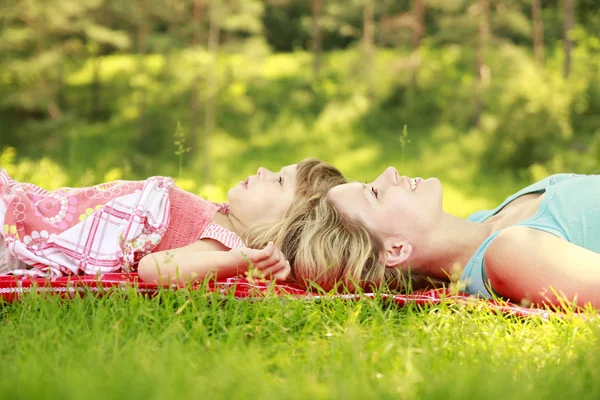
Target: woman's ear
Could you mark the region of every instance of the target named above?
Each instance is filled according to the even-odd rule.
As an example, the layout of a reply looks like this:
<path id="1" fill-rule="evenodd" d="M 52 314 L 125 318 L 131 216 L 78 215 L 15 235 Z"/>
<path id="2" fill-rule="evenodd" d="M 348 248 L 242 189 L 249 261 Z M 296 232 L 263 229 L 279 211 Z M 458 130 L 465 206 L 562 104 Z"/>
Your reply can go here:
<path id="1" fill-rule="evenodd" d="M 386 267 L 396 267 L 401 264 L 405 262 L 411 255 L 413 250 L 412 246 L 409 242 L 405 241 L 400 241 L 395 243 L 389 244 L 386 249 Z"/>

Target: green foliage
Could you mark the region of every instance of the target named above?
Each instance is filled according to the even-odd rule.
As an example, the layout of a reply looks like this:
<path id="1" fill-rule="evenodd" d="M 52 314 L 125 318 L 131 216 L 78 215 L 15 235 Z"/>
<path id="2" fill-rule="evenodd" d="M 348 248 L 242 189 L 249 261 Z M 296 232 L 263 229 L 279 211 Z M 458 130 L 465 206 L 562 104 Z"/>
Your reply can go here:
<path id="1" fill-rule="evenodd" d="M 202 158 L 193 135 L 174 139 L 173 132 L 190 132 L 189 96 L 195 73 L 205 74 L 211 56 L 199 48 L 169 55 L 169 63 L 175 66 L 164 79 L 165 55 L 144 56 L 144 74 L 139 75 L 136 57 L 124 55 L 104 56 L 99 60 L 102 91 L 100 110 L 105 117 L 93 122 L 83 118 L 88 112 L 88 87 L 94 83 L 93 59 L 65 77 L 65 96 L 69 101 L 69 113 L 56 120 L 32 119 L 18 124 L 7 107 L 3 143 L 18 148 L 18 156 L 33 160 L 45 157 L 63 170 L 70 186 L 84 185 L 102 182 L 110 169 L 127 179 L 140 179 L 152 175 L 179 175 L 179 181 L 191 190 L 223 200 L 227 189 L 261 165 L 276 169 L 310 155 L 336 163 L 351 179 L 370 180 L 389 164 L 402 168 L 411 176 L 437 176 L 450 185 L 463 186 L 465 180 L 491 179 L 506 182 L 500 187 L 508 191 L 534 178 L 531 166 L 540 166 L 549 173 L 569 170 L 592 173 L 597 171 L 600 94 L 594 61 L 599 59 L 593 40 L 578 52 L 574 76 L 567 82 L 560 75 L 560 55 L 551 56 L 544 71 L 537 68 L 529 55 L 511 44 L 490 52 L 490 64 L 507 66 L 493 69 L 480 125 L 472 127 L 474 79 L 471 72 L 472 52 L 454 45 L 437 48 L 423 46 L 418 90 L 410 88 L 403 56 L 394 51 L 379 51 L 373 64 L 375 97 L 369 97 L 356 66 L 361 53 L 359 49 L 325 54 L 322 79 L 312 83 L 309 54 L 303 52 L 257 56 L 256 52 L 220 55 L 219 60 L 218 118 L 211 148 L 213 182 L 209 186 L 199 178 Z M 449 208 L 462 215 L 500 199 L 499 191 L 485 194 L 469 193 L 474 201 L 465 201 L 464 195 L 457 191 L 447 200 Z M 139 134 L 139 100 L 143 87 L 146 98 L 146 134 Z M 406 124 L 410 133 L 407 147 L 398 141 Z M 189 146 L 191 153 L 182 154 Z"/>
<path id="2" fill-rule="evenodd" d="M 543 173 L 566 171 L 597 173 L 600 150 L 600 41 L 586 22 L 569 34 L 576 41 L 571 78 L 562 78 L 562 47 L 556 36 L 547 35 L 545 68 L 534 65 L 529 49 L 529 4 L 520 0 L 491 1 L 491 42 L 484 55 L 490 76 L 482 87 L 475 74 L 478 9 L 465 0 L 427 2 L 426 31 L 419 50 L 418 84 L 411 85 L 412 58 L 406 23 L 411 1 L 375 3 L 375 40 L 379 41 L 384 18 L 399 18 L 395 29 L 408 35 L 406 42 L 396 42 L 393 49 L 377 47 L 368 67 L 360 44 L 364 1 L 326 2 L 322 22 L 325 49 L 348 47 L 324 53 L 319 80 L 313 80 L 311 54 L 303 51 L 310 36 L 310 4 L 297 1 L 239 2 L 172 0 L 124 2 L 113 0 L 29 0 L 21 9 L 10 3 L 1 9 L 0 52 L 0 149 L 18 149 L 16 159 L 10 163 L 13 173 L 47 187 L 94 184 L 111 177 L 139 179 L 152 175 L 177 175 L 179 184 L 217 200 L 224 200 L 227 189 L 261 165 L 276 169 L 312 155 L 337 164 L 351 179 L 370 180 L 391 163 L 412 176 L 439 176 L 447 185 L 446 206 L 462 215 L 500 199 L 500 190 L 509 191 Z M 202 179 L 206 99 L 215 95 L 215 126 L 210 140 L 211 182 Z M 209 15 L 217 15 L 221 33 L 221 51 L 217 55 L 206 50 Z M 551 30 L 560 8 L 544 3 L 544 29 Z M 33 173 L 42 158 L 60 170 L 54 178 Z M 288 39 L 290 53 L 273 53 L 293 33 L 298 41 Z M 208 94 L 208 79 L 214 73 L 216 83 Z M 410 132 L 409 145 L 402 129 L 405 125 Z M 475 95 L 482 95 L 481 111 Z M 373 79 L 366 81 L 365 67 Z M 502 182 L 494 186 L 480 182 Z M 65 20 L 73 22 L 63 30 Z M 479 183 L 465 186 L 464 181 Z"/>

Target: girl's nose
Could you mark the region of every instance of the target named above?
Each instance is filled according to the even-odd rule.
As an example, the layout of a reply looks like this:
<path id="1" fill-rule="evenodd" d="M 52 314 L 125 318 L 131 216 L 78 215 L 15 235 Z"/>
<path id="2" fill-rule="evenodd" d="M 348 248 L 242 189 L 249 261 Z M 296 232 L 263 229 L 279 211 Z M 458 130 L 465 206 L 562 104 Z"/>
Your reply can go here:
<path id="1" fill-rule="evenodd" d="M 260 178 L 269 176 L 269 175 L 273 173 L 269 170 L 263 167 L 259 167 L 257 171 L 257 176 Z"/>

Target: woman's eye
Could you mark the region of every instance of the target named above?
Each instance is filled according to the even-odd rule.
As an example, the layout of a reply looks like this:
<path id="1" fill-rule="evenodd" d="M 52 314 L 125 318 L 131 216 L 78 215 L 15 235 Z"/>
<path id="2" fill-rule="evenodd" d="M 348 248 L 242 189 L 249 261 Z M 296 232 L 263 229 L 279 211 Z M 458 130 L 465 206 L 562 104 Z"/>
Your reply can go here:
<path id="1" fill-rule="evenodd" d="M 375 198 L 378 198 L 378 190 L 374 187 L 372 187 L 372 193 L 374 194 Z"/>
<path id="2" fill-rule="evenodd" d="M 283 177 L 281 176 L 279 176 L 277 180 L 277 181 L 281 186 L 283 183 Z"/>

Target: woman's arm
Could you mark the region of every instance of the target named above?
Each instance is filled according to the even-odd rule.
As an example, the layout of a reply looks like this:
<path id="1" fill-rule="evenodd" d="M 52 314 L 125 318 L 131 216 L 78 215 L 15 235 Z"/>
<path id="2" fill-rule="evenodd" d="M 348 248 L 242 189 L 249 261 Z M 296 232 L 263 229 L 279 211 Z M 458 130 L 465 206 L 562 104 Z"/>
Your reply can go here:
<path id="1" fill-rule="evenodd" d="M 162 284 L 185 284 L 191 282 L 203 281 L 207 276 L 213 277 L 224 278 L 235 276 L 248 270 L 249 262 L 265 276 L 278 280 L 286 279 L 290 271 L 289 264 L 281 252 L 271 243 L 261 250 L 245 248 L 241 249 L 229 249 L 217 241 L 204 239 L 182 248 L 152 253 L 143 257 L 138 264 L 138 273 L 142 280 L 149 282 L 156 282 Z"/>
<path id="2" fill-rule="evenodd" d="M 547 232 L 519 226 L 506 229 L 490 244 L 485 256 L 485 272 L 492 287 L 499 294 L 518 302 L 529 301 L 535 304 L 548 304 L 559 305 L 559 296 L 562 300 L 575 301 L 580 305 L 590 303 L 596 308 L 600 308 L 600 254 L 591 251 L 571 243 Z"/>

